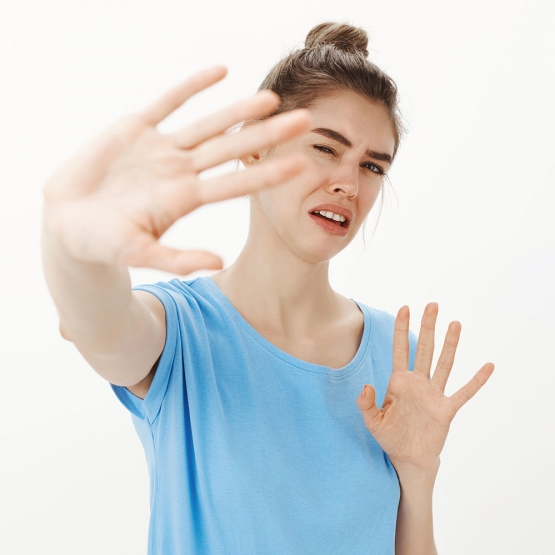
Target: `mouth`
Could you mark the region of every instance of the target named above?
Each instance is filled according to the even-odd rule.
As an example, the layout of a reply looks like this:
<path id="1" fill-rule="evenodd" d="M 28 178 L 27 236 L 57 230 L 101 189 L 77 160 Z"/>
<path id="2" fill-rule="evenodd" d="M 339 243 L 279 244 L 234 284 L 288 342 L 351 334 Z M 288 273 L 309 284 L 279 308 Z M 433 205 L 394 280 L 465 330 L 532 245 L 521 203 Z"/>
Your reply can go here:
<path id="1" fill-rule="evenodd" d="M 349 226 L 349 220 L 345 216 L 337 214 L 331 211 L 326 211 L 323 210 L 319 211 L 314 211 L 309 214 L 332 222 L 341 227 L 348 228 Z"/>
<path id="2" fill-rule="evenodd" d="M 345 236 L 348 234 L 350 224 L 353 218 L 353 214 L 351 210 L 334 204 L 325 204 L 314 207 L 309 213 L 312 220 L 320 227 L 332 235 Z"/>

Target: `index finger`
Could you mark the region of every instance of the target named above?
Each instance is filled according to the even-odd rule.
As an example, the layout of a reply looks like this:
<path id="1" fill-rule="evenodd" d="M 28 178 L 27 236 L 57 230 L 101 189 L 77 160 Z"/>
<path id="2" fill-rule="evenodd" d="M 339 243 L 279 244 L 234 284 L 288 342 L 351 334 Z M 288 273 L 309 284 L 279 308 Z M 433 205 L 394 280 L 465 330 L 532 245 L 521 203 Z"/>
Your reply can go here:
<path id="1" fill-rule="evenodd" d="M 259 91 L 255 96 L 240 101 L 222 110 L 220 110 L 189 125 L 184 129 L 169 135 L 180 147 L 185 149 L 192 148 L 198 145 L 202 142 L 210 138 L 223 133 L 228 129 L 242 121 L 260 117 L 274 111 L 279 105 L 280 100 L 278 95 L 268 90 Z"/>
<path id="2" fill-rule="evenodd" d="M 168 91 L 143 111 L 142 114 L 147 123 L 151 125 L 156 125 L 178 108 L 187 100 L 194 95 L 221 80 L 227 73 L 227 69 L 223 66 L 216 66 L 202 71 L 190 77 L 183 82 Z"/>
<path id="3" fill-rule="evenodd" d="M 395 321 L 395 325 L 393 343 L 393 372 L 407 370 L 409 369 L 409 334 L 410 311 L 408 306 L 403 306 L 399 311 Z"/>

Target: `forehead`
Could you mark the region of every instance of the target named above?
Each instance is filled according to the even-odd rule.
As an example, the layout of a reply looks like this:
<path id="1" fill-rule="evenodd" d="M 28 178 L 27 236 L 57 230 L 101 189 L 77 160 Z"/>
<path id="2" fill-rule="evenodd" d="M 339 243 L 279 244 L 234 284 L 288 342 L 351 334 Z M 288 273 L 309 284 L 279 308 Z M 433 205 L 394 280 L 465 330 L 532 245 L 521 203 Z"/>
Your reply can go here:
<path id="1" fill-rule="evenodd" d="M 356 92 L 344 90 L 324 96 L 315 101 L 308 109 L 312 116 L 314 127 L 322 127 L 332 129 L 344 135 L 352 142 L 354 147 L 359 146 L 393 154 L 395 141 L 393 126 L 386 108 L 380 104 L 369 100 Z"/>

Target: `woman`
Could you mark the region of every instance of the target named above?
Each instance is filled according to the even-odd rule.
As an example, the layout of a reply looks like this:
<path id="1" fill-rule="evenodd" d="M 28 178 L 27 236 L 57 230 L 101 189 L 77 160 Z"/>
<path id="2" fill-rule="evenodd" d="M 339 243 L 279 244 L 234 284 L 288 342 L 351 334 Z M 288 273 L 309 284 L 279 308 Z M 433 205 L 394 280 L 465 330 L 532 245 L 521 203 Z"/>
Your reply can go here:
<path id="1" fill-rule="evenodd" d="M 261 86 L 264 91 L 168 136 L 158 133 L 155 126 L 191 96 L 223 78 L 226 70 L 216 67 L 194 76 L 139 114 L 124 119 L 75 156 L 46 184 L 43 247 L 46 278 L 60 315 L 62 335 L 74 343 L 93 368 L 108 381 L 131 414 L 146 453 L 151 481 L 150 554 L 204 553 L 241 554 L 435 554 L 432 520 L 432 493 L 443 445 L 454 414 L 488 379 L 494 367 L 488 362 L 462 390 L 447 398 L 443 393 L 454 359 L 461 325 L 451 322 L 436 370 L 430 380 L 437 304 L 427 305 L 418 342 L 409 333 L 409 310 L 404 306 L 395 318 L 334 293 L 328 281 L 328 262 L 353 239 L 378 197 L 402 136 L 394 82 L 366 59 L 367 33 L 351 26 L 331 23 L 317 26 L 308 34 L 304 49 L 291 54 L 273 68 Z M 249 237 L 236 263 L 211 277 L 142 286 L 132 291 L 127 266 L 149 266 L 179 274 L 222 267 L 221 260 L 211 253 L 173 250 L 158 244 L 159 237 L 179 218 L 203 204 L 249 193 L 251 208 Z M 233 158 L 241 158 L 247 171 L 200 182 L 198 173 Z M 247 123 L 237 135 L 223 135 L 224 131 L 244 119 Z"/>

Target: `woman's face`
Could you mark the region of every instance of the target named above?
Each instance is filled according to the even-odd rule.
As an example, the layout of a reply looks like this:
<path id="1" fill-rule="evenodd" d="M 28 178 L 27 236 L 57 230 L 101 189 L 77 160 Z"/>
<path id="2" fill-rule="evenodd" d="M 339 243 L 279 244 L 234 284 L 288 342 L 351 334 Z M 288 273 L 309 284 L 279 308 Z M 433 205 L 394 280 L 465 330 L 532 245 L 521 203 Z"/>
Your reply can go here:
<path id="1" fill-rule="evenodd" d="M 355 236 L 379 195 L 385 175 L 391 164 L 395 143 L 392 125 L 385 108 L 351 91 L 342 91 L 334 95 L 321 98 L 309 109 L 313 122 L 310 132 L 272 150 L 261 158 L 276 157 L 293 152 L 303 152 L 309 160 L 309 169 L 284 185 L 260 191 L 250 196 L 253 213 L 251 232 L 258 233 L 257 226 L 265 226 L 266 230 L 280 239 L 279 243 L 304 260 L 311 262 L 327 261 L 347 246 Z"/>

